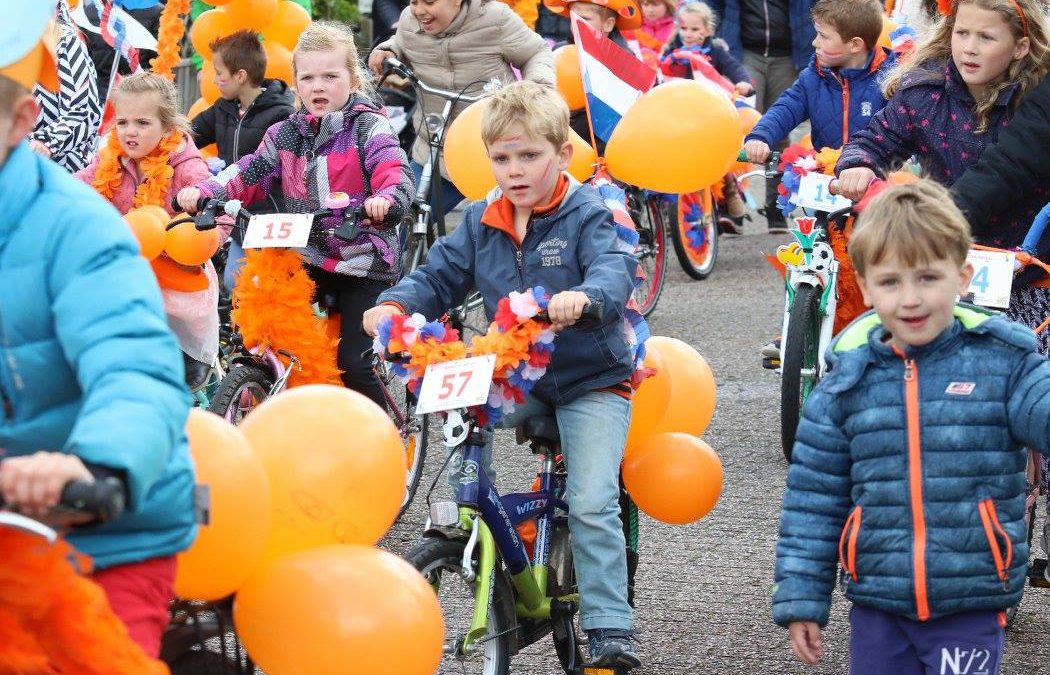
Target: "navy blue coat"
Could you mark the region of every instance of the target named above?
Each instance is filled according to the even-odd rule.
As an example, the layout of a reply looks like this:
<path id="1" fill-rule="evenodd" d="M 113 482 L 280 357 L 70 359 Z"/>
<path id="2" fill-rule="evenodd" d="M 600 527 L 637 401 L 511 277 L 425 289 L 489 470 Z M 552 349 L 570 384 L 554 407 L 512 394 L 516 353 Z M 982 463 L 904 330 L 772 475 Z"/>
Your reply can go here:
<path id="1" fill-rule="evenodd" d="M 580 291 L 603 304 L 602 325 L 592 329 L 570 327 L 559 332 L 550 366 L 532 393 L 556 404 L 566 403 L 589 391 L 614 385 L 629 379 L 633 369 L 632 356 L 624 330 L 624 311 L 632 291 L 637 262 L 631 253 L 620 251 L 611 213 L 593 187 L 581 185 L 570 178 L 570 190 L 554 213 L 531 220 L 520 248 L 508 233 L 480 222 L 488 202 L 473 202 L 466 210 L 462 224 L 433 246 L 425 264 L 380 295 L 377 302 L 395 302 L 408 312 L 434 319 L 461 303 L 475 286 L 483 297 L 487 315 L 491 319 L 496 313 L 498 301 L 512 292 L 541 285 L 550 296 L 565 290 Z"/>
<path id="2" fill-rule="evenodd" d="M 785 91 L 767 111 L 744 140 L 760 140 L 772 147 L 785 137 L 805 119 L 811 120 L 811 136 L 814 148 L 840 148 L 855 133 L 867 128 L 873 116 L 885 106 L 886 100 L 880 88 L 881 76 L 895 65 L 896 59 L 894 54 L 880 47 L 873 51 L 866 66 L 858 69 L 842 69 L 837 73 L 818 63 L 815 57 L 789 89 Z"/>
<path id="3" fill-rule="evenodd" d="M 955 322 L 931 343 L 899 355 L 884 340 L 888 334 L 871 311 L 846 328 L 829 348 L 829 372 L 805 403 L 785 492 L 777 554 L 773 617 L 782 626 L 798 620 L 827 624 L 838 559 L 846 572 L 846 597 L 858 604 L 918 621 L 974 610 L 1002 610 L 1020 601 L 1025 582 L 1028 554 L 1024 517 L 1026 446 L 1050 455 L 1050 361 L 1035 352 L 1034 334 L 1022 325 L 971 306 L 958 305 Z"/>
<path id="4" fill-rule="evenodd" d="M 816 34 L 811 16 L 812 0 L 788 0 L 788 9 L 792 39 L 792 62 L 795 69 L 801 71 L 813 57 L 814 51 L 812 44 Z M 716 37 L 722 38 L 728 43 L 731 53 L 738 59 L 743 59 L 743 49 L 741 39 L 741 0 L 713 0 L 708 3 L 720 18 Z"/>

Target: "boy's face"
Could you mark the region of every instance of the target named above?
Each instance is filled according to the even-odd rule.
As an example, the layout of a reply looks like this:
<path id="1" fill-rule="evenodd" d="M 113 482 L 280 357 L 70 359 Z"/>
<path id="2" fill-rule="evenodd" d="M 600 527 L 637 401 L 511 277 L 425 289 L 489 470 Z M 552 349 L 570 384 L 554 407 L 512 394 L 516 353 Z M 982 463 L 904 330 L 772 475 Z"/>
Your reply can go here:
<path id="1" fill-rule="evenodd" d="M 499 187 L 517 210 L 528 211 L 548 203 L 552 198 L 559 174 L 568 167 L 572 154 L 572 145 L 567 141 L 559 149 L 546 139 L 534 136 L 527 132 L 521 124 L 513 124 L 504 135 L 488 146 L 488 155 Z"/>
<path id="2" fill-rule="evenodd" d="M 242 89 L 247 80 L 247 73 L 243 69 L 239 70 L 235 73 L 231 73 L 218 53 L 213 54 L 213 64 L 215 72 L 215 76 L 214 83 L 219 90 L 223 99 L 232 100 L 239 98 Z"/>
<path id="3" fill-rule="evenodd" d="M 894 254 L 873 265 L 868 266 L 864 276 L 858 276 L 858 282 L 867 305 L 873 307 L 892 337 L 891 342 L 900 348 L 917 347 L 930 343 L 951 324 L 957 297 L 966 293 L 974 271 L 970 263 L 958 264 L 946 259 L 931 261 L 914 266 L 907 266 Z"/>
<path id="4" fill-rule="evenodd" d="M 684 46 L 702 45 L 710 35 L 709 27 L 701 16 L 693 13 L 685 13 L 680 16 L 678 32 Z"/>
<path id="5" fill-rule="evenodd" d="M 860 51 L 864 51 L 864 42 L 858 37 L 852 38 L 848 41 L 844 41 L 838 32 L 828 24 L 814 20 L 816 35 L 812 43 L 819 61 L 822 65 L 833 68 L 842 66 L 853 59 Z"/>
<path id="6" fill-rule="evenodd" d="M 570 11 L 595 29 L 603 34 L 607 35 L 611 33 L 615 27 L 616 19 L 614 15 L 610 16 L 612 12 L 598 5 L 580 0 L 578 0 L 570 5 Z"/>

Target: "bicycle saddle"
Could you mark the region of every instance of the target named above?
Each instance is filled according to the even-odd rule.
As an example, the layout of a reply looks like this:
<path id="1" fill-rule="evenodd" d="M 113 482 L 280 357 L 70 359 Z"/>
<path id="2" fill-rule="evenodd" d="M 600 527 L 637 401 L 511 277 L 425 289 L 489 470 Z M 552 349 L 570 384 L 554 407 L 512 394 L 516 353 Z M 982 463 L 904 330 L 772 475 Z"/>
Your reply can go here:
<path id="1" fill-rule="evenodd" d="M 545 441 L 549 443 L 556 444 L 560 443 L 560 437 L 557 422 L 555 416 L 535 416 L 527 419 L 517 429 L 517 434 L 519 439 L 519 443 L 525 441 Z"/>

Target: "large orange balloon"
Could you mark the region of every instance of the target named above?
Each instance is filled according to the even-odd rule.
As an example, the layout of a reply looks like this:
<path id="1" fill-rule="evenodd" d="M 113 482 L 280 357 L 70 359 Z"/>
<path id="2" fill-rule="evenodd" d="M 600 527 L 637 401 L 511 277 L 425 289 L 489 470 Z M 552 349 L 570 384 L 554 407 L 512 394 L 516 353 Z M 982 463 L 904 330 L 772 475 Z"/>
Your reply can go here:
<path id="1" fill-rule="evenodd" d="M 383 536 L 395 519 L 403 499 L 406 469 L 400 435 L 385 411 L 356 391 L 330 385 L 307 385 L 292 389 L 264 402 L 244 419 L 240 427 L 262 460 L 270 480 L 273 503 L 273 521 L 264 559 L 271 560 L 284 553 L 336 543 L 373 544 Z"/>
<path id="2" fill-rule="evenodd" d="M 573 155 L 567 170 L 571 175 L 581 182 L 588 180 L 594 173 L 594 165 L 597 160 L 597 155 L 593 147 L 573 130 L 569 128 L 569 140 L 573 147 Z"/>
<path id="3" fill-rule="evenodd" d="M 751 131 L 761 118 L 763 116 L 756 109 L 749 106 L 736 107 L 741 133 L 744 137 Z"/>
<path id="4" fill-rule="evenodd" d="M 710 186 L 727 174 L 743 143 L 737 113 L 727 95 L 715 85 L 699 80 L 682 80 L 669 82 L 654 88 L 640 97 L 627 111 L 616 127 L 606 147 L 606 161 L 611 174 L 623 181 L 644 188 L 671 194 L 688 193 Z"/>
<path id="5" fill-rule="evenodd" d="M 579 62 L 577 47 L 573 43 L 559 48 L 553 51 L 556 76 L 556 87 L 571 111 L 579 110 L 585 108 L 586 102 Z"/>
<path id="6" fill-rule="evenodd" d="M 288 48 L 279 42 L 271 41 L 266 41 L 263 46 L 267 59 L 267 66 L 264 74 L 268 78 L 281 80 L 290 85 L 294 85 L 294 78 L 292 62 L 292 55 Z"/>
<path id="7" fill-rule="evenodd" d="M 209 496 L 208 521 L 199 527 L 197 538 L 190 549 L 179 555 L 174 589 L 178 596 L 186 599 L 215 600 L 231 595 L 246 581 L 260 561 L 269 531 L 271 506 L 269 483 L 258 456 L 254 453 L 240 430 L 216 415 L 199 409 L 192 409 L 186 427 L 195 468 L 197 483 L 206 487 Z"/>
<path id="8" fill-rule="evenodd" d="M 301 6 L 291 0 L 280 0 L 275 18 L 265 29 L 263 33 L 267 41 L 275 41 L 290 49 L 294 48 L 301 33 L 308 27 L 311 22 L 310 14 Z"/>
<path id="9" fill-rule="evenodd" d="M 201 156 L 206 159 L 212 158 L 218 156 L 218 149 L 216 143 L 212 143 L 199 149 Z"/>
<path id="10" fill-rule="evenodd" d="M 226 5 L 233 0 L 202 0 L 203 3 L 209 5 L 213 6 L 217 6 Z"/>
<path id="11" fill-rule="evenodd" d="M 653 437 L 639 449 L 625 457 L 622 467 L 622 475 L 626 489 L 639 508 L 653 518 L 668 524 L 687 524 L 700 519 L 713 509 L 721 493 L 723 484 L 723 467 L 718 457 L 708 444 L 695 436 L 679 433 L 665 433 Z"/>
<path id="12" fill-rule="evenodd" d="M 202 67 L 200 73 L 200 86 L 202 98 L 210 105 L 214 104 L 222 95 L 215 82 L 216 73 L 213 65 L 210 60 L 203 60 Z"/>
<path id="13" fill-rule="evenodd" d="M 234 619 L 237 632 L 254 662 L 271 675 L 433 675 L 440 664 L 444 639 L 444 624 L 436 593 L 410 564 L 391 553 L 371 547 L 338 545 L 290 554 L 265 565 L 238 593 L 234 605 Z"/>
<path id="14" fill-rule="evenodd" d="M 671 376 L 671 394 L 665 413 L 649 432 L 654 435 L 666 432 L 680 432 L 700 436 L 706 429 L 713 415 L 716 402 L 716 387 L 713 374 L 707 362 L 695 349 L 678 339 L 654 335 L 646 341 L 646 349 L 658 352 Z"/>
<path id="15" fill-rule="evenodd" d="M 188 119 L 192 120 L 199 114 L 210 107 L 207 101 L 203 98 L 198 98 L 191 106 L 186 115 Z"/>
<path id="16" fill-rule="evenodd" d="M 176 262 L 183 265 L 192 266 L 204 264 L 218 249 L 220 245 L 220 234 L 218 228 L 204 231 L 197 230 L 193 222 L 185 222 L 167 231 L 165 253 Z"/>
<path id="17" fill-rule="evenodd" d="M 123 217 L 139 244 L 141 255 L 148 260 L 153 260 L 163 251 L 166 241 L 165 227 L 168 221 L 167 212 L 161 217 L 144 207 L 131 210 Z"/>
<path id="18" fill-rule="evenodd" d="M 203 59 L 208 60 L 212 59 L 212 52 L 209 45 L 216 40 L 236 31 L 235 24 L 225 9 L 212 9 L 199 15 L 190 28 L 190 39 L 194 49 Z"/>
<path id="19" fill-rule="evenodd" d="M 457 188 L 461 192 L 470 200 L 481 200 L 497 184 L 481 134 L 482 117 L 488 102 L 484 99 L 472 104 L 462 111 L 449 126 L 446 133 L 444 147 L 444 157 L 446 169 L 450 178 Z"/>
<path id="20" fill-rule="evenodd" d="M 653 435 L 653 431 L 666 413 L 672 390 L 672 375 L 658 349 L 648 348 L 648 341 L 643 367 L 655 370 L 654 374 L 644 380 L 635 393 L 632 402 L 631 419 L 626 442 L 628 447 L 640 445 Z"/>
<path id="21" fill-rule="evenodd" d="M 897 25 L 888 18 L 884 16 L 882 20 L 883 26 L 880 36 L 877 42 L 877 46 L 884 47 L 887 49 L 892 49 L 892 43 L 890 38 L 890 34 L 897 29 Z"/>
<path id="22" fill-rule="evenodd" d="M 277 14 L 278 0 L 233 0 L 224 6 L 224 10 L 228 13 L 230 19 L 236 30 L 247 29 L 261 32 L 270 26 Z"/>

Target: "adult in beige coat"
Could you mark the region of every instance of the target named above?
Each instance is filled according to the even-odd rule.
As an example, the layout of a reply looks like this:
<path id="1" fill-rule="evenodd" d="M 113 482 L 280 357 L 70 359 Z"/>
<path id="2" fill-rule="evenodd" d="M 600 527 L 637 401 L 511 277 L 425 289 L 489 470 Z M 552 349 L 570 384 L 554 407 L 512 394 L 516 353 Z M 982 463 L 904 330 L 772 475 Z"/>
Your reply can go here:
<path id="1" fill-rule="evenodd" d="M 552 51 L 543 39 L 529 28 L 506 3 L 495 0 L 415 0 L 402 12 L 394 37 L 373 49 L 368 59 L 369 67 L 377 74 L 381 72 L 383 60 L 392 54 L 410 66 L 421 81 L 431 86 L 457 92 L 473 84 L 466 93 L 476 95 L 481 92 L 482 84 L 494 78 L 506 83 L 516 79 L 511 66 L 518 68 L 524 78 L 554 87 L 555 77 Z M 429 134 L 421 123 L 424 113 L 441 113 L 445 100 L 425 94 L 415 109 L 413 122 L 419 131 L 411 153 L 412 165 L 417 181 L 429 156 Z M 446 171 L 442 165 L 442 206 L 446 213 L 462 201 L 463 196 L 448 179 Z M 453 113 L 454 118 L 467 104 L 458 104 Z"/>

